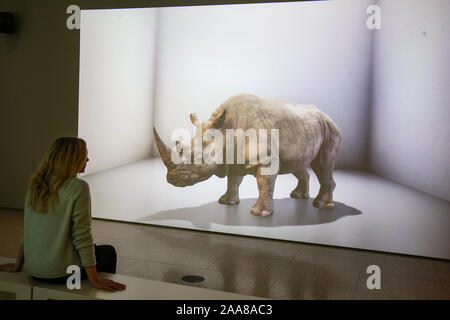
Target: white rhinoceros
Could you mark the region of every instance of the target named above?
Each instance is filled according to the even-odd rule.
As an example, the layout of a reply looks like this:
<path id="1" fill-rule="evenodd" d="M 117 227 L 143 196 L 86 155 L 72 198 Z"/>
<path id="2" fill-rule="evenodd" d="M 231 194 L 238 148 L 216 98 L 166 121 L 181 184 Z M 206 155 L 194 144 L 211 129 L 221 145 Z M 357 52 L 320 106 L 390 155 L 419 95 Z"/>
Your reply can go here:
<path id="1" fill-rule="evenodd" d="M 195 164 L 195 162 L 176 164 L 172 161 L 171 154 L 172 150 L 164 144 L 154 128 L 155 141 L 162 159 L 168 170 L 166 180 L 173 185 L 183 187 L 208 179 L 214 174 L 220 177 L 228 177 L 227 191 L 220 197 L 219 202 L 223 204 L 232 205 L 239 204 L 239 186 L 246 174 L 256 175 L 259 192 L 259 198 L 251 210 L 252 215 L 267 216 L 273 214 L 273 192 L 277 174 L 293 173 L 298 179 L 297 187 L 290 194 L 291 198 L 304 199 L 309 198 L 309 175 L 306 167 L 310 166 L 317 176 L 321 186 L 319 193 L 313 202 L 314 207 L 333 209 L 333 191 L 336 185 L 332 173 L 335 161 L 341 142 L 341 136 L 340 131 L 332 119 L 314 106 L 308 105 L 300 105 L 288 100 L 263 98 L 248 94 L 239 94 L 228 99 L 218 108 L 214 111 L 208 121 L 200 123 L 195 114 L 191 114 L 191 121 L 196 125 L 201 125 L 202 135 L 209 129 L 216 129 L 223 133 L 223 155 L 224 161 L 219 162 Z M 265 159 L 260 159 L 255 163 L 249 163 L 249 153 L 248 142 L 245 146 L 245 164 L 235 162 L 231 164 L 225 160 L 226 154 L 226 134 L 227 129 L 241 129 L 245 131 L 253 128 L 257 133 L 261 129 L 265 129 L 270 133 L 272 129 L 277 129 L 279 134 L 279 144 L 274 144 L 278 148 L 278 157 L 271 159 L 278 162 L 276 171 L 271 174 L 263 174 L 263 170 L 271 166 Z M 277 154 L 272 149 L 275 146 L 268 143 L 268 153 Z M 204 148 L 209 142 L 203 138 L 202 143 Z M 190 146 L 194 148 L 193 138 Z M 235 152 L 237 142 L 233 147 Z M 192 161 L 195 154 L 192 152 Z"/>

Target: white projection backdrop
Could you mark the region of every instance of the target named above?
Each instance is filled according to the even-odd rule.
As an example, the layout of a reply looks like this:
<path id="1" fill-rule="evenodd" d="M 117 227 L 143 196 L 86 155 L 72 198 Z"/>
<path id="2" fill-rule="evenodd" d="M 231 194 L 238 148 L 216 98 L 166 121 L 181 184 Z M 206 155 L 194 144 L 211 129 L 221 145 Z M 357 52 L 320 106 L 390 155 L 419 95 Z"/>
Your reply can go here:
<path id="1" fill-rule="evenodd" d="M 80 59 L 79 136 L 87 140 L 91 160 L 84 177 L 91 187 L 94 217 L 195 229 L 443 258 L 450 259 L 449 170 L 449 107 L 450 96 L 448 70 L 450 21 L 444 14 L 450 10 L 450 2 L 446 0 L 417 1 L 395 0 L 338 0 L 311 2 L 160 8 L 97 10 L 82 10 Z M 204 121 L 227 97 L 244 92 L 261 96 L 290 99 L 305 104 L 315 104 L 333 118 L 342 131 L 343 142 L 336 165 L 335 210 L 322 212 L 312 206 L 312 199 L 300 201 L 289 199 L 289 191 L 297 184 L 292 174 L 278 177 L 274 195 L 276 211 L 273 216 L 264 219 L 250 215 L 249 209 L 258 196 L 255 179 L 249 176 L 243 178 L 240 206 L 221 206 L 216 201 L 226 188 L 226 180 L 214 177 L 189 188 L 177 188 L 167 183 L 164 177 L 166 170 L 159 159 L 148 159 L 159 155 L 153 143 L 152 127 L 155 126 L 163 140 L 169 142 L 172 131 L 179 128 L 193 130 L 188 114 L 195 112 Z M 382 30 L 370 30 L 366 27 L 367 7 L 374 3 L 381 7 Z M 314 198 L 319 188 L 316 178 L 312 175 L 310 196 Z"/>
<path id="2" fill-rule="evenodd" d="M 362 168 L 366 163 L 369 115 L 370 70 L 372 34 L 366 27 L 366 8 L 372 1 L 343 1 L 186 7 L 137 9 L 83 10 L 81 24 L 79 136 L 85 138 L 90 146 L 91 162 L 86 174 L 96 172 L 148 157 L 152 143 L 151 128 L 154 124 L 164 141 L 169 141 L 171 133 L 175 128 L 184 128 L 194 131 L 188 117 L 194 111 L 205 121 L 217 107 L 230 96 L 244 92 L 269 97 L 291 99 L 300 103 L 316 105 L 331 116 L 337 123 L 345 137 L 337 164 L 341 168 Z M 158 155 L 156 150 L 153 145 L 153 155 Z"/>

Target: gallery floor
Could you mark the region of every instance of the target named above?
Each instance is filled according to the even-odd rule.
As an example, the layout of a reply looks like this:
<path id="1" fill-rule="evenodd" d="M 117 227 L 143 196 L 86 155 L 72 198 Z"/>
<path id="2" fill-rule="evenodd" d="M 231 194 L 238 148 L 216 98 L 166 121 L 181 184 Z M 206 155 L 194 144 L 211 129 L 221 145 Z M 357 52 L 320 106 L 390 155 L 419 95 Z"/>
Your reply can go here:
<path id="1" fill-rule="evenodd" d="M 215 177 L 190 187 L 180 188 L 168 184 L 165 177 L 166 169 L 158 158 L 144 160 L 82 177 L 89 183 L 91 189 L 93 217 L 112 220 L 242 235 L 369 250 L 445 259 L 450 259 L 450 227 L 449 202 L 436 198 L 424 193 L 378 176 L 364 172 L 341 170 L 335 170 L 335 178 L 337 185 L 334 195 L 336 207 L 332 210 L 317 209 L 312 206 L 312 198 L 305 200 L 290 199 L 289 195 L 296 185 L 297 181 L 292 175 L 282 175 L 277 178 L 274 196 L 274 214 L 269 217 L 255 217 L 249 212 L 258 195 L 255 177 L 246 176 L 240 188 L 241 204 L 233 206 L 220 205 L 217 200 L 226 190 L 226 180 Z M 311 173 L 310 184 L 310 197 L 314 197 L 318 191 L 319 187 L 316 177 Z"/>
<path id="2" fill-rule="evenodd" d="M 92 232 L 96 245 L 109 244 L 116 248 L 118 256 L 117 273 L 134 277 L 143 278 L 275 299 L 450 299 L 450 261 L 430 258 L 421 258 L 409 256 L 302 243 L 223 234 L 140 224 L 93 219 Z M 16 258 L 23 231 L 23 210 L 0 209 L 0 257 Z M 381 272 L 381 289 L 369 290 L 366 285 L 368 277 L 367 267 L 371 265 L 379 265 Z M 182 280 L 185 275 L 198 275 L 205 278 L 203 282 L 189 283 Z M 14 299 L 8 294 L 0 292 L 0 299 Z"/>

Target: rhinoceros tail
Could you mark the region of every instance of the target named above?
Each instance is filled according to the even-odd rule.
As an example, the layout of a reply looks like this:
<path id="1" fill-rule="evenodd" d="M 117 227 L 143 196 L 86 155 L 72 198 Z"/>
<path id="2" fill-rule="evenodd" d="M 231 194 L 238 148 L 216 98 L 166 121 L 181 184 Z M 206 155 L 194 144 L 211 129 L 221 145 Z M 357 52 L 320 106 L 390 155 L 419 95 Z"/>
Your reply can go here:
<path id="1" fill-rule="evenodd" d="M 327 148 L 329 152 L 334 153 L 334 158 L 336 158 L 339 151 L 341 145 L 342 137 L 341 132 L 335 123 L 331 118 L 327 116 L 325 120 L 327 127 L 326 142 L 326 148 Z"/>

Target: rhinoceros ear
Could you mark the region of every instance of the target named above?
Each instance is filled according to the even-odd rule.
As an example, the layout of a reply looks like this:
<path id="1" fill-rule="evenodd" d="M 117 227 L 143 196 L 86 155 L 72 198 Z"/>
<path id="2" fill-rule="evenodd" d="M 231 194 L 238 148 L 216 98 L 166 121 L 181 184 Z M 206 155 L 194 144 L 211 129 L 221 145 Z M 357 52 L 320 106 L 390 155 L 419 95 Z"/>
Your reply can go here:
<path id="1" fill-rule="evenodd" d="M 180 156 L 182 156 L 184 151 L 184 149 L 180 141 L 178 140 L 176 140 L 175 146 L 176 144 L 176 149 L 178 152 Z"/>
<path id="2" fill-rule="evenodd" d="M 226 112 L 225 108 L 221 107 L 214 112 L 210 118 L 209 121 L 208 127 L 211 128 L 217 128 L 215 129 L 222 127 L 223 124 L 225 119 L 226 113 Z"/>
<path id="3" fill-rule="evenodd" d="M 191 113 L 190 116 L 191 122 L 196 126 L 200 124 L 200 122 L 196 114 L 195 113 Z"/>

